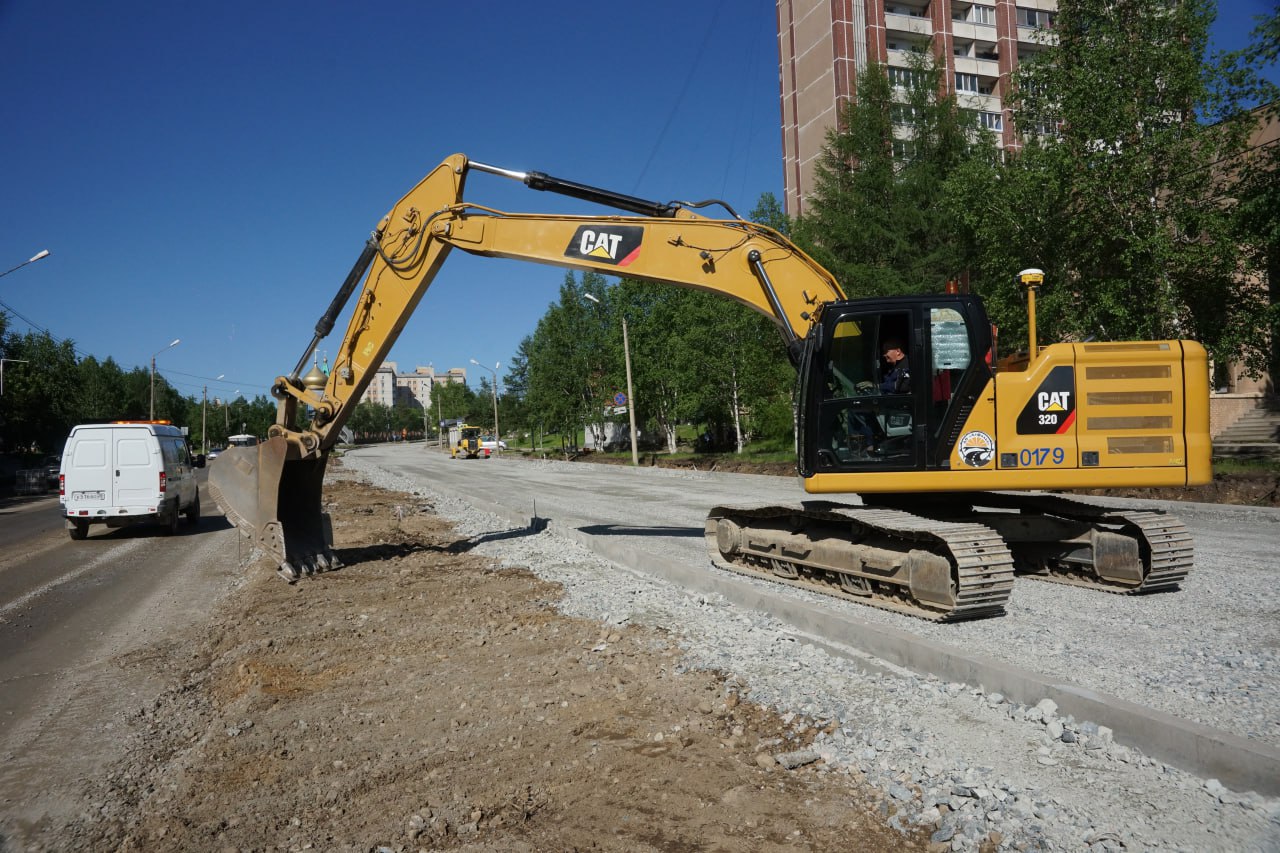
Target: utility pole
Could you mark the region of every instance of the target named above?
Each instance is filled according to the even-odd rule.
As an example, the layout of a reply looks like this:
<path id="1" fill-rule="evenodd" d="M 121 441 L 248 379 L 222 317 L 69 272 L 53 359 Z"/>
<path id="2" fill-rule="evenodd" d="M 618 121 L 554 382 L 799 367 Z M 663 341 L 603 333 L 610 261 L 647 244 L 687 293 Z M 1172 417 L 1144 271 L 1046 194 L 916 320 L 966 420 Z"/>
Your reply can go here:
<path id="1" fill-rule="evenodd" d="M 500 367 L 500 362 L 495 364 L 495 368 L 489 368 L 473 358 L 471 363 L 490 371 L 493 375 L 493 382 L 491 389 L 495 429 L 494 433 L 495 443 L 495 452 L 500 452 L 501 448 L 500 430 L 498 423 L 498 406 L 496 394 L 497 378 L 496 370 Z"/>
<path id="2" fill-rule="evenodd" d="M 180 339 L 175 339 L 168 345 L 155 353 L 151 358 L 150 385 L 150 409 L 149 420 L 155 420 L 154 405 L 154 395 L 156 364 L 156 359 L 158 355 L 180 343 Z"/>
<path id="3" fill-rule="evenodd" d="M 622 328 L 624 343 L 624 356 L 627 386 L 627 398 L 630 427 L 630 441 L 633 466 L 638 466 L 637 431 L 635 410 L 635 400 L 633 390 L 632 375 L 627 322 L 625 316 L 622 316 Z"/>

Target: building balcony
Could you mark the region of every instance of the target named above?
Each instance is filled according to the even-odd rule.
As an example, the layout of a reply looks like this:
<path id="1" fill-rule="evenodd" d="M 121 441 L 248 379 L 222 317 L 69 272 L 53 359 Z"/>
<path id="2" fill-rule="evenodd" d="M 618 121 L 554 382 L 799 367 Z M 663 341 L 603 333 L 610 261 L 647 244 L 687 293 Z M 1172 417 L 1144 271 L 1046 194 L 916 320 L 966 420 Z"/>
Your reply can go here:
<path id="1" fill-rule="evenodd" d="M 952 20 L 952 34 L 957 39 L 990 41 L 994 40 L 996 33 L 995 25 L 988 24 L 977 24 L 970 22 Z"/>
<path id="2" fill-rule="evenodd" d="M 999 77 L 999 69 L 998 62 L 994 60 L 988 60 L 969 57 L 955 56 L 954 61 L 954 68 L 956 72 L 968 73 L 988 77 Z"/>
<path id="3" fill-rule="evenodd" d="M 891 39 L 894 32 L 924 37 L 931 37 L 933 33 L 930 18 L 899 14 L 887 13 L 885 17 L 885 26 Z"/>
<path id="4" fill-rule="evenodd" d="M 1024 43 L 1040 45 L 1050 45 L 1056 43 L 1056 37 L 1051 30 L 1021 26 L 1017 27 L 1017 35 L 1020 43 Z"/>
<path id="5" fill-rule="evenodd" d="M 982 112 L 1002 112 L 1002 99 L 995 95 L 985 95 L 961 91 L 956 93 L 957 104 L 960 108 Z"/>

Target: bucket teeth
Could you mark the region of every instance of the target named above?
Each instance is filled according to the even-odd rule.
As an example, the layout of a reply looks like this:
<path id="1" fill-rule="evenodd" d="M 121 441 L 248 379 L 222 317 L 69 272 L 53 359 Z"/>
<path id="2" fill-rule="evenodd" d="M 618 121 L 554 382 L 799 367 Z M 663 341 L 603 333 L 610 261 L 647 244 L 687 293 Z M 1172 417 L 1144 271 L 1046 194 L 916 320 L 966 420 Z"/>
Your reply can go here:
<path id="1" fill-rule="evenodd" d="M 299 576 L 298 570 L 289 563 L 284 561 L 277 570 L 277 574 L 283 579 L 292 584 L 298 580 Z"/>

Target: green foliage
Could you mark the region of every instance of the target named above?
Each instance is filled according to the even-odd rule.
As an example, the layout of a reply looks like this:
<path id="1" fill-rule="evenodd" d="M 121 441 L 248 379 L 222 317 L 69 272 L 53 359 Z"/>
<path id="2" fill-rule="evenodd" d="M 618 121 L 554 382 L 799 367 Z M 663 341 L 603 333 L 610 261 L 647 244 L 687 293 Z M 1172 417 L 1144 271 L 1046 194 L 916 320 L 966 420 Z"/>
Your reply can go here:
<path id="1" fill-rule="evenodd" d="M 847 107 L 839 128 L 828 131 L 827 145 L 815 169 L 815 188 L 807 212 L 795 225 L 794 238 L 840 280 L 846 292 L 855 297 L 935 291 L 962 270 L 967 251 L 942 200 L 947 177 L 976 159 L 992 161 L 993 140 L 978 131 L 972 115 L 960 109 L 953 96 L 941 96 L 943 67 L 926 53 L 914 53 L 904 87 L 892 85 L 887 67 L 872 63 L 858 76 L 858 100 Z"/>
<path id="2" fill-rule="evenodd" d="M 604 408 L 613 395 L 614 353 L 609 345 L 607 291 L 604 276 L 589 272 L 583 273 L 581 282 L 569 271 L 562 282 L 558 301 L 550 305 L 532 335 L 522 341 L 509 369 L 505 384 L 511 392 L 520 395 L 521 407 L 515 411 L 526 420 L 520 425 L 531 431 L 562 433 L 574 437 L 583 424 L 600 423 L 604 416 Z M 600 300 L 599 305 L 586 299 L 588 293 Z"/>
<path id="3" fill-rule="evenodd" d="M 579 444 L 582 428 L 601 430 L 607 420 L 626 430 L 629 413 L 613 410 L 613 397 L 627 390 L 625 352 L 629 347 L 637 425 L 648 441 L 674 452 L 680 425 L 694 421 L 731 426 L 740 444 L 767 429 L 780 431 L 779 439 L 791 439 L 790 392 L 795 377 L 773 322 L 729 300 L 681 288 L 625 279 L 613 286 L 596 273 L 567 274 L 558 301 L 550 305 L 531 336 L 522 341 L 506 375 L 502 414 L 505 430 L 560 434 L 565 444 Z M 752 215 L 783 231 L 787 223 L 775 199 L 766 194 Z M 622 341 L 625 320 L 628 346 Z"/>
<path id="4" fill-rule="evenodd" d="M 1194 338 L 1204 343 L 1218 359 L 1242 360 L 1256 367 L 1265 360 L 1270 298 L 1245 277 L 1259 267 L 1242 254 L 1230 204 L 1224 204 L 1227 178 L 1218 166 L 1240 154 L 1252 123 L 1237 111 L 1212 125 L 1196 119 L 1237 102 L 1243 79 L 1204 57 L 1214 5 L 1208 0 L 1064 0 L 1054 29 L 1058 40 L 1021 67 L 1009 100 L 1028 145 L 1000 167 L 961 169 L 948 185 L 948 206 L 960 220 L 971 267 L 998 283 L 1025 265 L 1045 268 L 1048 284 L 1038 317 L 1044 340 L 1095 337 L 1108 340 Z M 1009 287 L 993 315 L 1012 315 L 1016 298 Z"/>
<path id="5" fill-rule="evenodd" d="M 4 341 L 3 357 L 9 360 L 5 365 L 3 395 L 0 400 L 5 450 L 36 447 L 42 453 L 58 453 L 69 430 L 69 420 L 74 419 L 77 375 L 75 352 L 70 342 L 57 343 L 46 333 L 31 333 L 10 336 Z"/>

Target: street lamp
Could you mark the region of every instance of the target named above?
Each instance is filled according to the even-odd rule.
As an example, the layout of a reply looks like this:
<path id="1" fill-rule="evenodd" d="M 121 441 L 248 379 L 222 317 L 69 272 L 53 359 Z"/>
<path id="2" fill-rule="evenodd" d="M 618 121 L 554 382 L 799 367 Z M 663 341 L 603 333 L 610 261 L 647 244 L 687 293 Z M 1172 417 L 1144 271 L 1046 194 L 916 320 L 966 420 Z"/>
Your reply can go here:
<path id="1" fill-rule="evenodd" d="M 156 364 L 156 357 L 168 349 L 172 348 L 180 343 L 180 339 L 175 339 L 168 345 L 155 353 L 151 358 L 150 395 L 150 420 L 154 420 L 154 391 Z"/>
<path id="2" fill-rule="evenodd" d="M 624 314 L 621 319 L 624 348 L 624 358 L 627 386 L 627 403 L 629 418 L 631 451 L 633 466 L 638 466 L 637 432 L 635 414 L 635 402 L 633 390 L 631 362 L 629 352 L 629 339 L 626 318 Z M 583 293 L 584 297 L 599 305 L 601 301 L 591 293 Z"/>
<path id="3" fill-rule="evenodd" d="M 207 433 L 207 383 L 203 389 L 202 416 L 202 453 L 207 456 L 208 452 Z M 226 374 L 219 374 L 214 381 L 218 381 L 223 379 Z"/>
<path id="4" fill-rule="evenodd" d="M 0 277 L 5 276 L 27 265 L 42 259 L 50 255 L 49 250 L 41 250 L 41 251 L 26 261 L 0 274 Z"/>
<path id="5" fill-rule="evenodd" d="M 472 357 L 471 363 L 482 368 L 490 371 L 493 375 L 493 383 L 491 387 L 495 427 L 495 452 L 499 452 L 501 449 L 500 431 L 498 423 L 498 409 L 496 395 L 497 376 L 496 371 L 500 366 L 500 362 L 495 363 L 495 368 L 489 368 Z"/>

